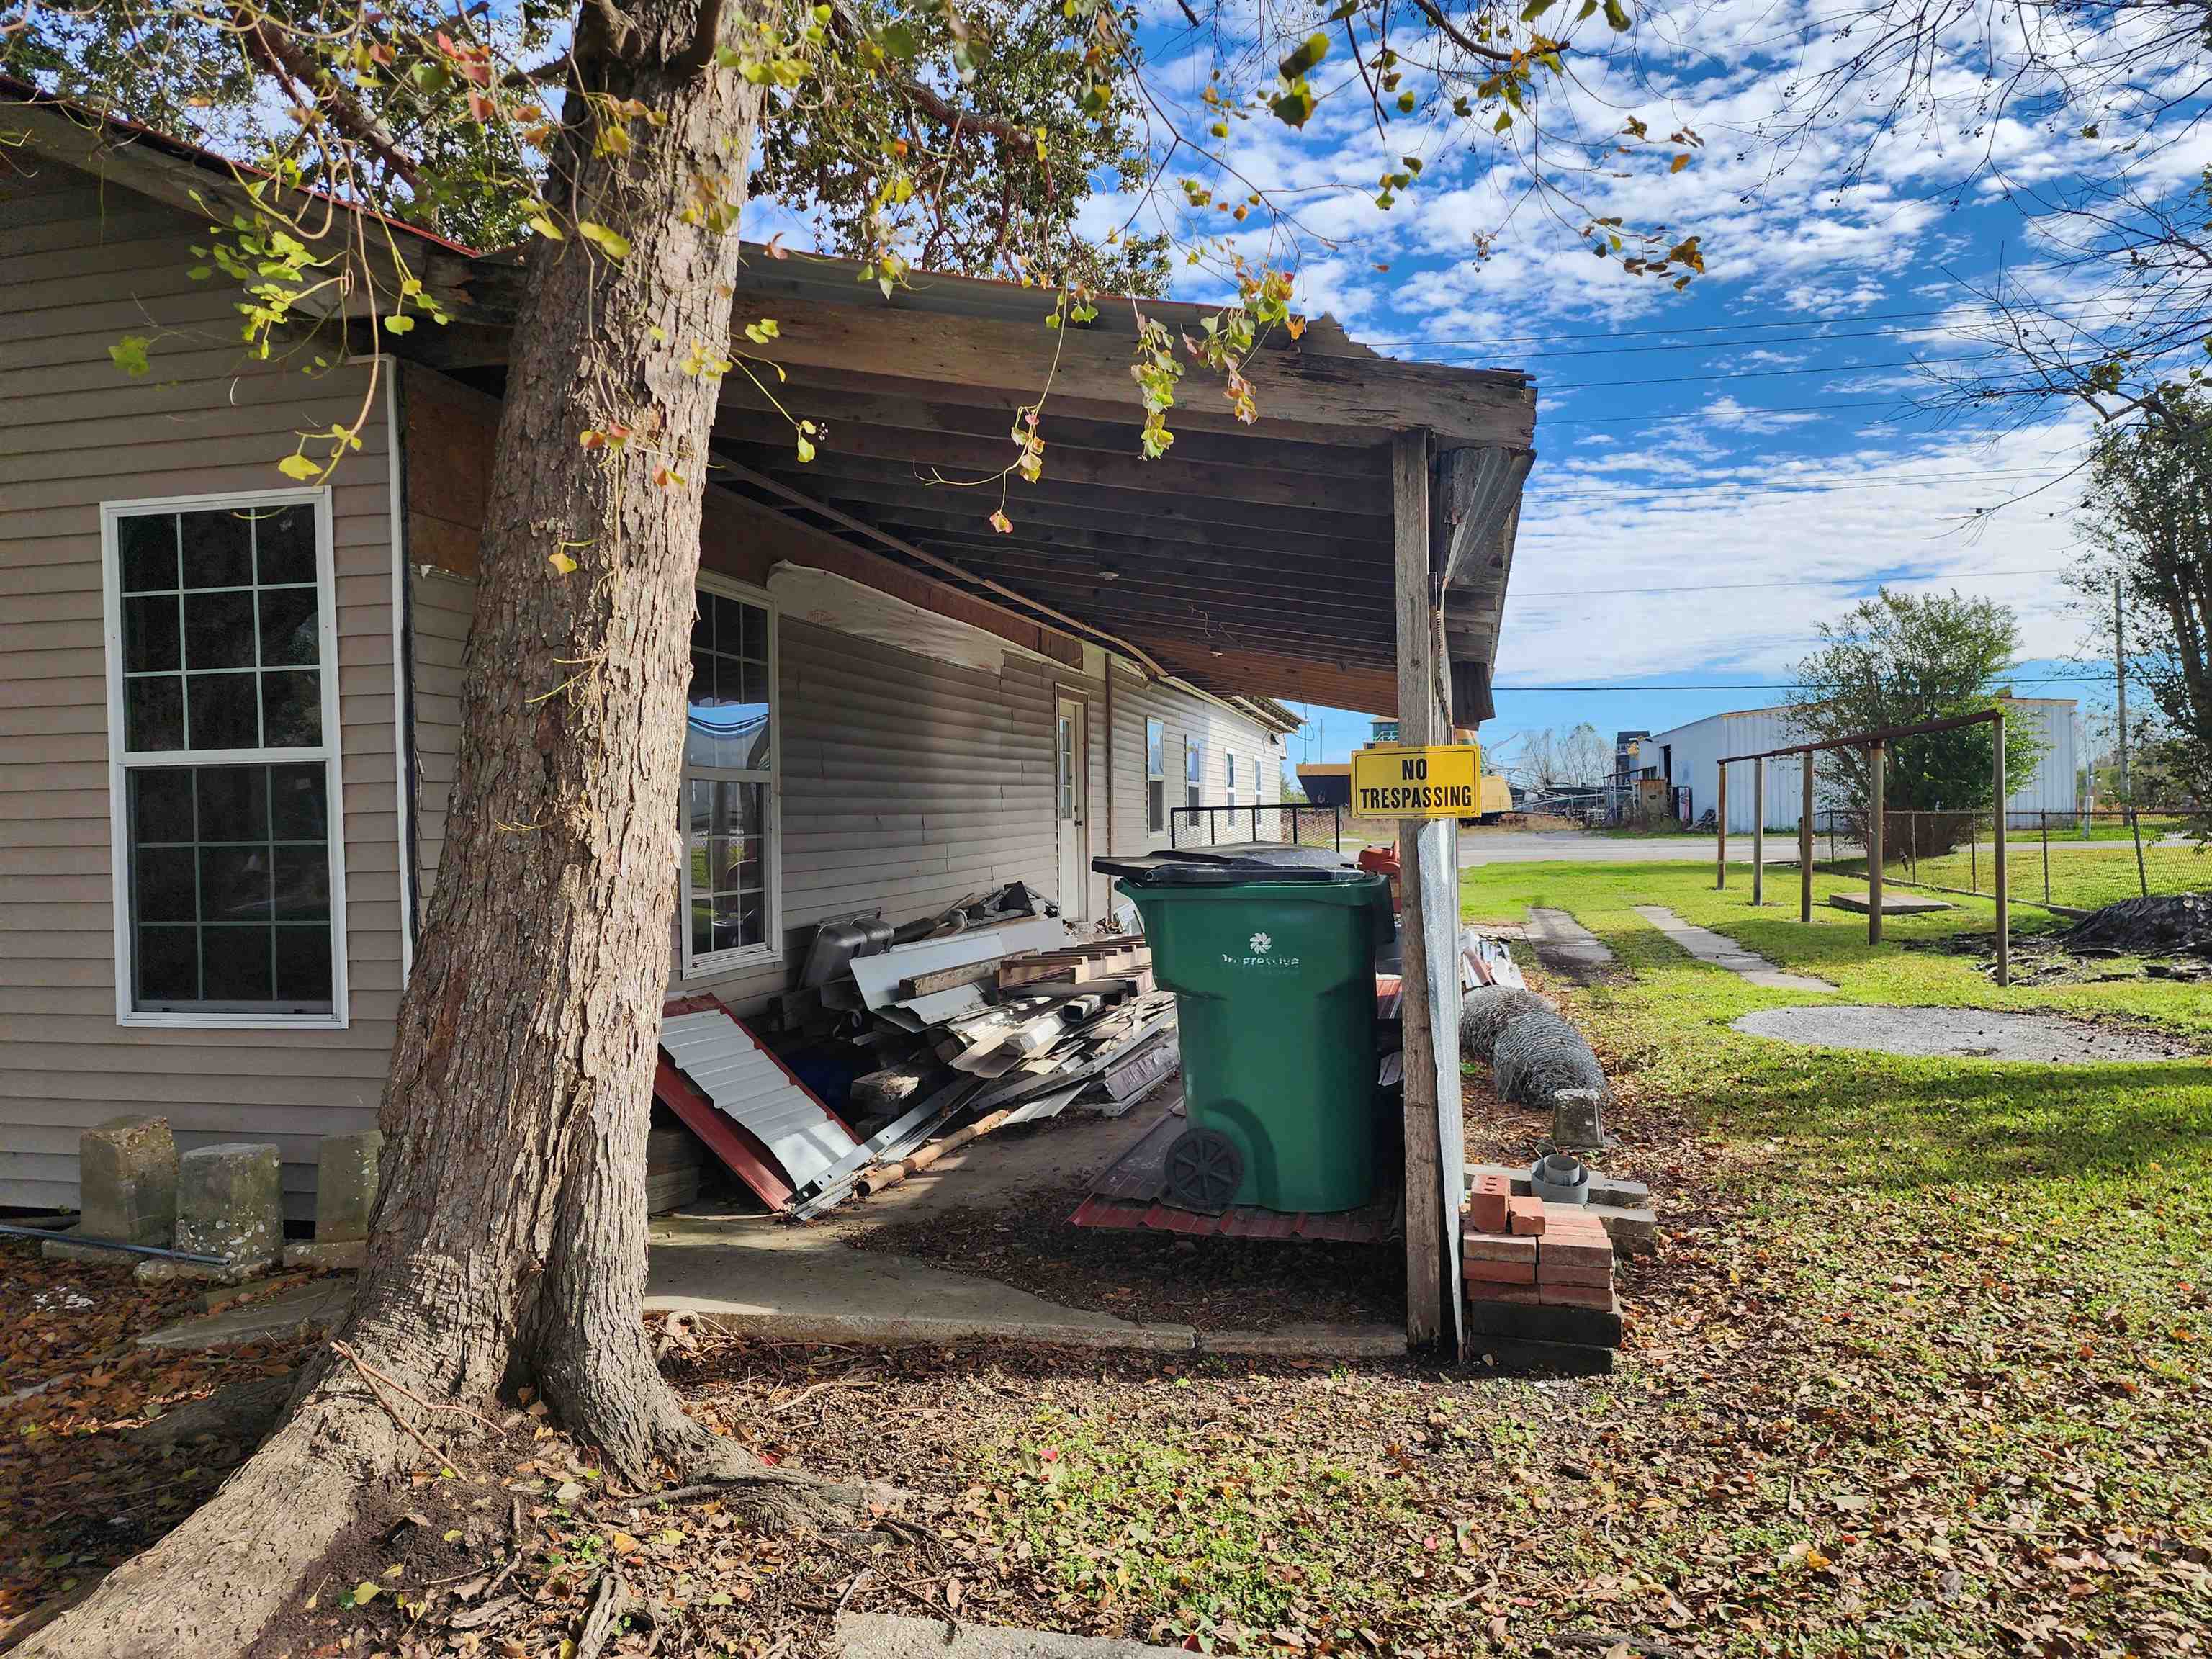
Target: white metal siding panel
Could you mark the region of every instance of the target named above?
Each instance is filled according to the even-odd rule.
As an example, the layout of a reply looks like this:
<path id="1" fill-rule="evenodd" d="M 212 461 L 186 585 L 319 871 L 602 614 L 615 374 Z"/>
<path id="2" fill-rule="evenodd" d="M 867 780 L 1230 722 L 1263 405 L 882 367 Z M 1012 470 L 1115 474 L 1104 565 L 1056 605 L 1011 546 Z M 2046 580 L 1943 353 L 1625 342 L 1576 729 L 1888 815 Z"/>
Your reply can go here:
<path id="1" fill-rule="evenodd" d="M 708 1010 L 664 1018 L 659 1045 L 719 1110 L 753 1133 L 770 1150 L 794 1188 L 813 1181 L 854 1149 L 854 1143 L 840 1125 L 762 1048 L 742 1025 L 720 1011 Z"/>
<path id="2" fill-rule="evenodd" d="M 275 464 L 295 447 L 295 432 L 353 420 L 367 388 L 365 368 L 308 379 L 293 365 L 248 366 L 235 343 L 234 293 L 186 277 L 197 222 L 55 166 L 0 181 L 0 1204 L 73 1205 L 81 1129 L 127 1111 L 165 1111 L 184 1147 L 249 1136 L 282 1147 L 289 1211 L 309 1214 L 318 1138 L 374 1127 L 389 1054 L 399 980 L 386 422 L 377 410 L 332 481 L 350 1029 L 279 1032 L 123 1028 L 115 1024 L 100 502 L 283 487 Z M 107 356 L 121 334 L 185 331 L 155 343 L 151 375 L 128 380 Z"/>
<path id="3" fill-rule="evenodd" d="M 1176 808 L 1186 803 L 1185 742 L 1194 738 L 1201 744 L 1201 804 L 1218 806 L 1226 801 L 1226 755 L 1233 750 L 1238 757 L 1238 804 L 1249 806 L 1255 799 L 1253 775 L 1256 769 L 1261 804 L 1279 801 L 1282 748 L 1259 723 L 1171 684 L 1141 676 L 1133 668 L 1118 663 L 1115 669 L 1115 765 L 1114 849 L 1126 856 L 1169 846 L 1169 834 L 1148 832 L 1146 796 L 1146 721 L 1157 718 L 1164 726 L 1167 805 Z M 1176 835 L 1188 844 L 1187 819 L 1176 821 Z M 1236 838 L 1250 837 L 1249 818 Z M 1263 814 L 1262 835 L 1273 827 Z M 1224 823 L 1219 831 L 1224 840 L 1232 836 Z"/>

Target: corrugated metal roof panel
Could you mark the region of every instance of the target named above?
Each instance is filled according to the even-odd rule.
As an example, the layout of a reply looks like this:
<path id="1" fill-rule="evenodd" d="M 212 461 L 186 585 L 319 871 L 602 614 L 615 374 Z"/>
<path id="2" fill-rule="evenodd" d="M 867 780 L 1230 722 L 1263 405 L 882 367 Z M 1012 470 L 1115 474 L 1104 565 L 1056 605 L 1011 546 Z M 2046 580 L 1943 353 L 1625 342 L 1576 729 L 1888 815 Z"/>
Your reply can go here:
<path id="1" fill-rule="evenodd" d="M 788 1075 L 732 1015 L 720 1008 L 664 1017 L 659 1046 L 718 1109 L 750 1130 L 773 1154 L 794 1187 L 816 1180 L 854 1151 L 855 1143 L 823 1104 Z"/>

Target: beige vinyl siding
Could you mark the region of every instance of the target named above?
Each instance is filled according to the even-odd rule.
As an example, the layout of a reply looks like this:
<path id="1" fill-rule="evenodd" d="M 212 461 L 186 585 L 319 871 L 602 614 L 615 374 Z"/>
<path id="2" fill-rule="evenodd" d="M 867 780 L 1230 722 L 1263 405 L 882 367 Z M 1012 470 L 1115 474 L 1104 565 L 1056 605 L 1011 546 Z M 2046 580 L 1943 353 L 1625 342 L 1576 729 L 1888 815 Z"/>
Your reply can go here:
<path id="1" fill-rule="evenodd" d="M 1129 854 L 1170 845 L 1168 832 L 1149 833 L 1146 818 L 1146 721 L 1157 719 L 1163 724 L 1167 805 L 1175 809 L 1186 801 L 1185 743 L 1194 739 L 1201 745 L 1201 805 L 1218 805 L 1227 803 L 1226 756 L 1232 751 L 1237 756 L 1237 805 L 1272 805 L 1281 799 L 1282 744 L 1258 722 L 1174 684 L 1145 676 L 1133 665 L 1116 659 L 1114 667 L 1114 849 Z M 1217 830 L 1222 841 L 1250 839 L 1249 817 L 1240 817 L 1234 832 L 1224 818 Z M 1261 829 L 1263 839 L 1276 832 L 1273 815 L 1261 814 Z M 1177 836 L 1188 845 L 1189 818 L 1176 820 Z M 1195 834 L 1201 843 L 1206 834 L 1201 821 Z"/>
<path id="2" fill-rule="evenodd" d="M 35 177 L 0 176 L 0 1204 L 73 1205 L 81 1129 L 125 1111 L 165 1111 L 184 1146 L 241 1138 L 275 1139 L 285 1156 L 288 1208 L 309 1214 L 317 1138 L 374 1127 L 399 984 L 389 520 L 385 423 L 378 409 L 332 482 L 349 1027 L 342 1030 L 124 1029 L 116 1023 L 100 502 L 287 487 L 275 464 L 295 447 L 296 432 L 354 419 L 368 386 L 366 368 L 317 379 L 240 359 L 234 293 L 187 279 L 192 222 L 48 162 Z M 155 336 L 149 375 L 126 379 L 107 350 L 125 332 Z"/>

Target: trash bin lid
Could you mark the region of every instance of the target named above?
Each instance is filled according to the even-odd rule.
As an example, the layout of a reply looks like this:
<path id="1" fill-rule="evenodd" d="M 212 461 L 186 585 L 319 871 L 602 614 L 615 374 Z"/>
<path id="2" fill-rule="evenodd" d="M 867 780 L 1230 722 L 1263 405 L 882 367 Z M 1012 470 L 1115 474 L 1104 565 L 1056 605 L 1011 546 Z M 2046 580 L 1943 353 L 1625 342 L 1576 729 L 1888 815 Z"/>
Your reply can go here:
<path id="1" fill-rule="evenodd" d="M 1255 858 L 1175 857 L 1149 861 L 1134 861 L 1100 857 L 1092 860 L 1093 872 L 1119 878 L 1138 887 L 1215 887 L 1249 884 L 1292 885 L 1336 885 L 1379 883 L 1380 878 L 1353 868 L 1291 864 Z"/>

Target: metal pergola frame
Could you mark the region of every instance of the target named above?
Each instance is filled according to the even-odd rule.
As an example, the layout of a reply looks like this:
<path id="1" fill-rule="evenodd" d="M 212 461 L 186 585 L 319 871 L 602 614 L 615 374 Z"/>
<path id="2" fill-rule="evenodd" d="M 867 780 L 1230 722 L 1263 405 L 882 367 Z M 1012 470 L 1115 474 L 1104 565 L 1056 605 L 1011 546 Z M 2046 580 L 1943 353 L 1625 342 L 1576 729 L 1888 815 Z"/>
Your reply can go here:
<path id="1" fill-rule="evenodd" d="M 1866 853 L 1869 884 L 1869 944 L 1878 945 L 1882 938 L 1884 778 L 1887 746 L 1898 740 L 1988 723 L 1993 726 L 1995 809 L 1994 867 L 1996 914 L 1996 982 L 2001 987 L 2009 984 L 2009 902 L 2007 885 L 2005 712 L 1995 708 L 1961 716 L 1850 734 L 1841 738 L 1723 757 L 1718 763 L 1716 890 L 1725 890 L 1728 836 L 1728 767 L 1740 763 L 1753 763 L 1753 907 L 1764 904 L 1765 780 L 1766 761 L 1794 756 L 1803 757 L 1800 828 L 1800 921 L 1810 924 L 1813 910 L 1813 832 L 1814 754 L 1853 747 L 1868 751 L 1869 768 L 1869 824 Z"/>

